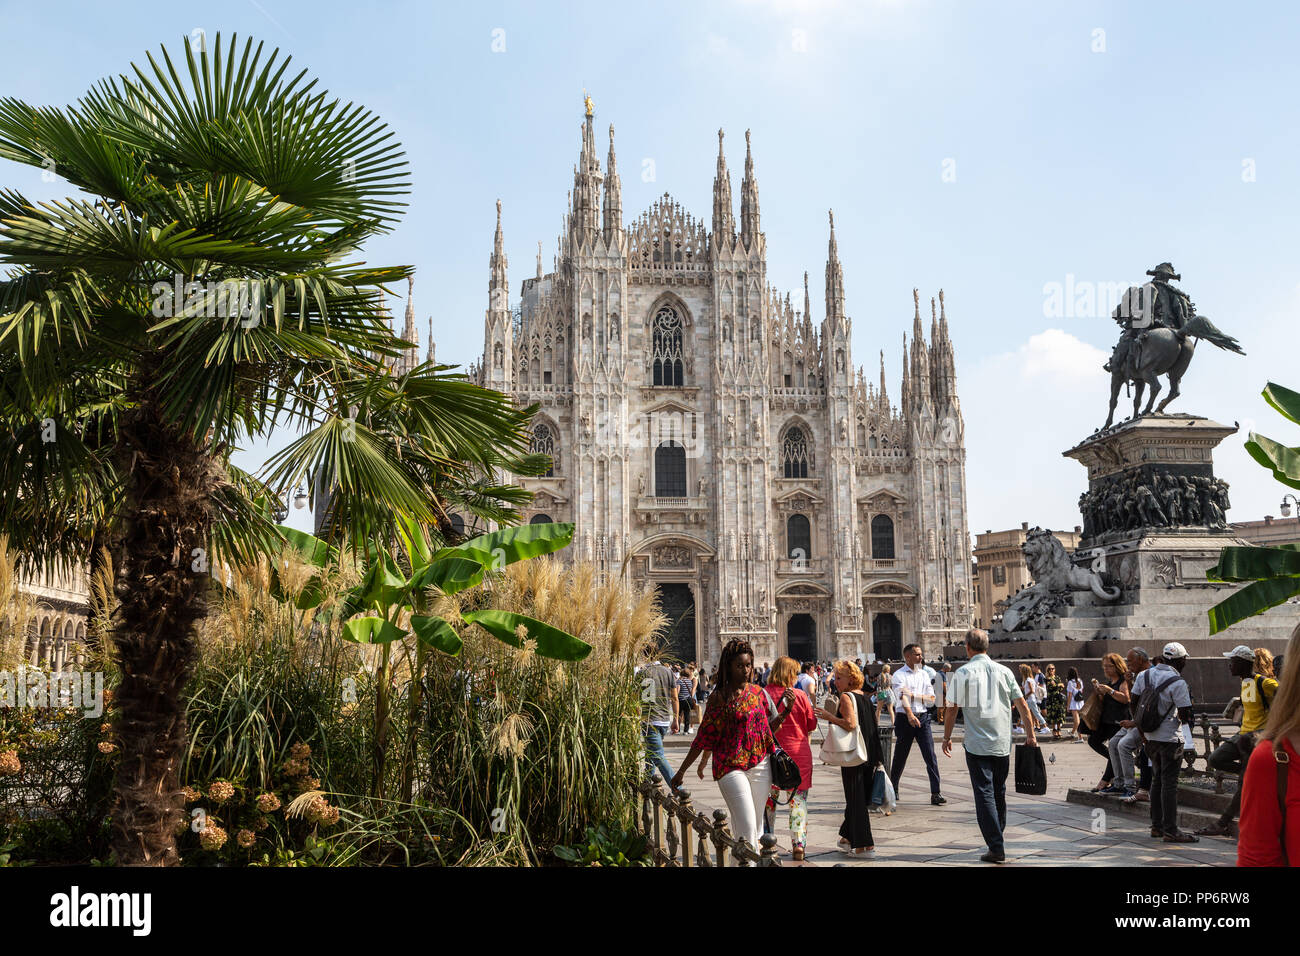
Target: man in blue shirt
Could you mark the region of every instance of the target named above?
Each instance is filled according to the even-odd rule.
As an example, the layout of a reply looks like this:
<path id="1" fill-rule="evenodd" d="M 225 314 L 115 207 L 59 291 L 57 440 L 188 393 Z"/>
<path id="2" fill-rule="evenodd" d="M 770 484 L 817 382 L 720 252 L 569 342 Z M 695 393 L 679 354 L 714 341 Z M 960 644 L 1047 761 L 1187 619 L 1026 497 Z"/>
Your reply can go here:
<path id="1" fill-rule="evenodd" d="M 1143 711 L 1152 710 L 1161 718 L 1155 730 L 1142 732 L 1147 753 L 1152 765 L 1151 806 L 1151 837 L 1171 843 L 1199 843 L 1197 836 L 1177 828 L 1177 780 L 1184 747 L 1180 724 L 1193 719 L 1189 686 L 1181 673 L 1188 660 L 1187 650 L 1178 641 L 1164 645 L 1161 658 L 1135 679 L 1132 691 Z"/>
<path id="2" fill-rule="evenodd" d="M 1020 711 L 1029 746 L 1037 746 L 1033 722 L 1018 682 L 1009 668 L 993 662 L 988 656 L 989 638 L 986 631 L 971 628 L 966 635 L 967 662 L 949 680 L 947 706 L 944 716 L 943 754 L 952 757 L 952 737 L 958 708 L 964 712 L 964 749 L 975 800 L 977 822 L 989 849 L 980 859 L 991 864 L 1005 862 L 1004 832 L 1006 824 L 1005 782 L 1009 772 L 1012 734 L 1011 721 L 1013 703 Z"/>

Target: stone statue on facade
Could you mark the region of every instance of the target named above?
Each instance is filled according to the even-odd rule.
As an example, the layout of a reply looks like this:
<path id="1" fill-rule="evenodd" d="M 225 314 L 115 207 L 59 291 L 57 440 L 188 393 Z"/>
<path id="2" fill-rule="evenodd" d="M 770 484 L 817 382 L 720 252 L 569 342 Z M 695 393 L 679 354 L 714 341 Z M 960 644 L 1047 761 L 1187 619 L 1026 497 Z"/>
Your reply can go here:
<path id="1" fill-rule="evenodd" d="M 1194 305 L 1186 293 L 1170 284 L 1172 280 L 1182 280 L 1170 263 L 1165 261 L 1146 273 L 1154 279 L 1145 286 L 1130 288 L 1111 316 L 1124 330 L 1104 369 L 1112 374 L 1109 414 L 1102 430 L 1111 428 L 1120 389 L 1128 382 L 1134 386 L 1134 418 L 1138 417 L 1144 390 L 1149 390 L 1149 398 L 1141 415 L 1159 414 L 1180 394 L 1179 385 L 1192 357 L 1197 339 L 1206 339 L 1219 348 L 1245 354 L 1235 339 L 1221 332 L 1204 316 L 1196 314 Z M 1169 394 L 1155 407 L 1156 399 L 1161 390 L 1160 375 L 1169 379 Z"/>

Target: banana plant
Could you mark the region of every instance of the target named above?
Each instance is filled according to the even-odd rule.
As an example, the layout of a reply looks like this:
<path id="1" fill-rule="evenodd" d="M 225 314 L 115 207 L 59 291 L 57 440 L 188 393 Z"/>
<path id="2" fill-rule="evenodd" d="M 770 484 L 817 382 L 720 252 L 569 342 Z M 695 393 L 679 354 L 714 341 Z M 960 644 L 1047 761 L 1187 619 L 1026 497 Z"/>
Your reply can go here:
<path id="1" fill-rule="evenodd" d="M 1286 544 L 1267 547 L 1227 547 L 1221 550 L 1218 563 L 1207 570 L 1207 580 L 1218 583 L 1251 582 L 1209 610 L 1210 634 L 1216 634 L 1249 617 L 1259 614 L 1300 594 L 1300 544 Z M 1246 451 L 1260 464 L 1271 470 L 1275 479 L 1288 487 L 1300 489 L 1300 447 L 1289 447 L 1251 431 L 1245 444 Z M 1290 421 L 1300 425 L 1300 393 L 1270 382 L 1262 393 L 1267 403 Z"/>
<path id="2" fill-rule="evenodd" d="M 555 552 L 571 543 L 574 527 L 571 523 L 532 524 L 498 530 L 433 552 L 418 522 L 404 518 L 400 523 L 402 548 L 409 560 L 410 574 L 404 573 L 388 550 L 372 549 L 362 581 L 344 595 L 337 613 L 346 619 L 341 632 L 346 640 L 380 647 L 375 712 L 374 795 L 383 797 L 391 693 L 392 643 L 411 637 L 416 639 L 410 706 L 413 719 L 421 707 L 421 680 L 428 650 L 457 657 L 464 643 L 453 622 L 427 612 L 431 588 L 448 596 L 479 584 L 486 576 L 516 562 Z M 461 614 L 464 624 L 476 625 L 507 645 L 522 647 L 524 640 L 532 640 L 537 655 L 563 661 L 579 661 L 591 653 L 591 646 L 563 630 L 524 614 L 489 608 Z M 310 535 L 284 528 L 280 529 L 310 564 L 322 568 L 338 557 L 334 549 Z M 404 749 L 402 781 L 403 799 L 410 801 L 416 737 L 412 731 Z M 310 580 L 297 599 L 296 606 L 309 610 L 323 601 L 318 575 Z M 272 593 L 287 601 L 276 575 L 272 575 Z M 409 630 L 398 622 L 407 617 Z"/>

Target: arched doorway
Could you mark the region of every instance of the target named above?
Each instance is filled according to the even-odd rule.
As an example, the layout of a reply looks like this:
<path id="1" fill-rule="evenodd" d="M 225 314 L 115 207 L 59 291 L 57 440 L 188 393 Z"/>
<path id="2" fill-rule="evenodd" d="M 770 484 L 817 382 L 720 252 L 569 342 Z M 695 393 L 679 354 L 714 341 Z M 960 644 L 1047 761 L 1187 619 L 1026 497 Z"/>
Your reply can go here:
<path id="1" fill-rule="evenodd" d="M 697 660 L 696 649 L 695 607 L 694 596 L 689 585 L 685 583 L 660 583 L 656 585 L 659 595 L 660 610 L 668 617 L 668 626 L 662 640 L 662 656 L 668 659 L 686 662 Z"/>
<path id="2" fill-rule="evenodd" d="M 801 663 L 816 661 L 817 654 L 816 621 L 808 614 L 800 613 L 791 616 L 787 624 L 787 655 Z"/>
<path id="3" fill-rule="evenodd" d="M 876 613 L 873 622 L 873 649 L 878 661 L 897 661 L 902 659 L 901 623 L 894 613 Z"/>

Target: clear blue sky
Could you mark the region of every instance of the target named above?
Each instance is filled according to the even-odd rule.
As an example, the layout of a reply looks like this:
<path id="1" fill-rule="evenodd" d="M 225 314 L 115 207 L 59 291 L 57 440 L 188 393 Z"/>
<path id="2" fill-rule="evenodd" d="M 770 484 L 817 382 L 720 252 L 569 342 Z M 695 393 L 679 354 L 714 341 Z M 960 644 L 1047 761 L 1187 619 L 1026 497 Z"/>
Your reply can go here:
<path id="1" fill-rule="evenodd" d="M 1270 378 L 1300 388 L 1294 369 L 1300 284 L 1296 223 L 1300 210 L 1299 11 L 1295 4 L 979 2 L 737 0 L 643 3 L 348 3 L 235 0 L 220 4 L 172 2 L 2 4 L 9 40 L 0 70 L 0 92 L 43 105 L 67 105 L 97 81 L 196 31 L 250 34 L 284 50 L 335 94 L 373 109 L 392 126 L 411 159 L 414 186 L 409 213 L 395 233 L 367 247 L 369 261 L 415 265 L 421 337 L 432 315 L 440 359 L 467 364 L 479 356 L 495 201 L 502 198 L 512 289 L 533 272 L 538 239 L 549 271 L 577 153 L 584 87 L 595 101 L 603 162 L 605 126 L 614 122 L 628 220 L 665 191 L 707 220 L 719 126 L 724 128 L 737 198 L 746 128 L 751 129 L 772 284 L 795 292 L 811 272 L 815 318 L 821 318 L 827 207 L 834 207 L 857 362 L 875 374 L 880 348 L 897 398 L 901 334 L 911 326 L 911 289 L 946 292 L 967 431 L 970 529 L 1075 525 L 1084 470 L 1059 455 L 1104 420 L 1108 381 L 1099 368 L 1118 332 L 1105 313 L 1048 315 L 1048 283 L 1137 283 L 1158 261 L 1171 259 L 1200 310 L 1242 341 L 1247 358 L 1201 346 L 1173 410 L 1202 414 L 1300 444 L 1300 433 L 1267 409 L 1258 393 Z M 1235 435 L 1219 449 L 1216 468 L 1230 481 L 1236 521 L 1275 513 L 1282 489 L 1247 457 Z M 38 170 L 0 166 L 0 184 L 39 199 L 64 195 L 63 183 L 41 183 Z"/>

